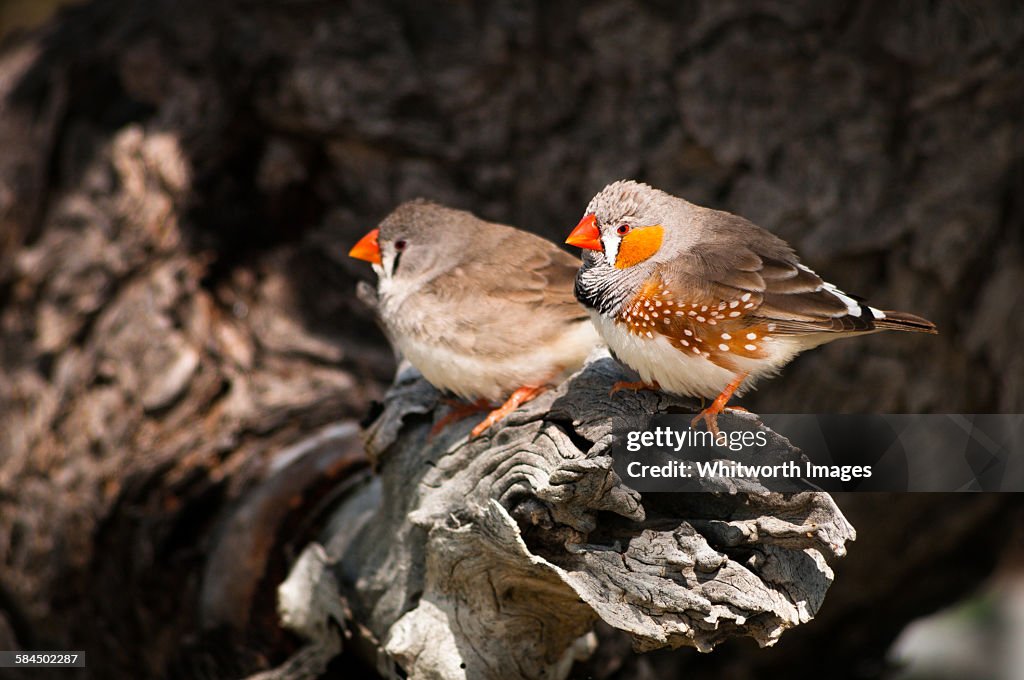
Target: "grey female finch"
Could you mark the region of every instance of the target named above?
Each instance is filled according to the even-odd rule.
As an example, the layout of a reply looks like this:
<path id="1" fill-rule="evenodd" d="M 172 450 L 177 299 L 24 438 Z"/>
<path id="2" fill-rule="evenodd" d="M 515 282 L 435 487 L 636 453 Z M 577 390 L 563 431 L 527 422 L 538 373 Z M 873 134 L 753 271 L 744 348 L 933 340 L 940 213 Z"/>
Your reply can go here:
<path id="1" fill-rule="evenodd" d="M 354 246 L 349 255 L 372 263 L 377 274 L 379 311 L 389 336 L 400 352 L 436 387 L 477 402 L 475 406 L 452 413 L 435 427 L 435 431 L 466 411 L 486 409 L 486 402 L 507 400 L 471 431 L 473 437 L 581 366 L 592 349 L 602 343 L 585 310 L 574 300 L 573 283 L 580 261 L 543 238 L 503 225 L 487 222 L 465 212 L 420 200 L 402 204 Z"/>
<path id="2" fill-rule="evenodd" d="M 733 394 L 741 394 L 759 378 L 775 374 L 800 352 L 840 338 L 886 330 L 937 333 L 934 323 L 906 312 L 884 311 L 870 307 L 827 282 L 801 263 L 788 243 L 739 216 L 699 206 L 635 181 L 618 181 L 606 187 L 591 200 L 585 215 L 565 242 L 584 248 L 584 263 L 577 276 L 575 290 L 615 357 L 639 373 L 643 383 L 677 394 L 715 399 L 694 421 L 704 420 L 709 430 L 717 432 L 717 418 Z"/>

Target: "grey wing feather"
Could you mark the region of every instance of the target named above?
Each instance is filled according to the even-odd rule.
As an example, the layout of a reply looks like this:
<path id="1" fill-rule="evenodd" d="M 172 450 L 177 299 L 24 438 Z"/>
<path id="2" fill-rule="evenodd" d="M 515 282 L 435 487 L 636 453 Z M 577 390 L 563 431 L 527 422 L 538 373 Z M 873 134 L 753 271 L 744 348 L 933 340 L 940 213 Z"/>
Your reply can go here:
<path id="1" fill-rule="evenodd" d="M 460 299 L 452 302 L 474 306 L 458 315 L 451 342 L 463 344 L 474 352 L 497 357 L 512 356 L 545 343 L 564 333 L 570 324 L 589 322 L 588 314 L 575 299 L 573 285 L 580 261 L 548 241 L 529 233 L 508 228 L 499 232 L 489 231 L 487 243 L 474 244 L 478 248 L 487 248 L 499 251 L 485 258 L 469 258 L 458 271 L 449 272 L 435 281 L 435 288 L 453 291 Z"/>
<path id="2" fill-rule="evenodd" d="M 821 332 L 848 332 L 869 331 L 875 328 L 874 319 L 868 307 L 860 304 L 857 298 L 839 292 L 806 267 L 802 266 L 792 249 L 781 239 L 740 217 L 723 213 L 715 213 L 716 224 L 710 232 L 716 235 L 716 239 L 694 245 L 677 270 L 699 272 L 692 285 L 704 288 L 702 293 L 718 300 L 733 300 L 749 292 L 754 303 L 747 313 L 755 319 L 762 319 L 775 323 L 775 333 L 798 334 Z M 859 313 L 851 314 L 851 305 L 856 305 Z"/>

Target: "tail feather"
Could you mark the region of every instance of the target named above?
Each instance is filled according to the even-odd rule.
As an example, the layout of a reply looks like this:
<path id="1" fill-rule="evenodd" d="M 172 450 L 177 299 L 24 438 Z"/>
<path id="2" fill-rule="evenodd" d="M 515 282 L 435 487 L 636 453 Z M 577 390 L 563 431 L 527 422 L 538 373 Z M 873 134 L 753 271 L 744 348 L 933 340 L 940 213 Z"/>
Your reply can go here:
<path id="1" fill-rule="evenodd" d="M 887 310 L 883 312 L 884 317 L 873 320 L 875 325 L 878 329 L 912 332 L 920 332 L 932 334 L 937 334 L 938 330 L 935 324 L 925 318 L 905 312 Z"/>

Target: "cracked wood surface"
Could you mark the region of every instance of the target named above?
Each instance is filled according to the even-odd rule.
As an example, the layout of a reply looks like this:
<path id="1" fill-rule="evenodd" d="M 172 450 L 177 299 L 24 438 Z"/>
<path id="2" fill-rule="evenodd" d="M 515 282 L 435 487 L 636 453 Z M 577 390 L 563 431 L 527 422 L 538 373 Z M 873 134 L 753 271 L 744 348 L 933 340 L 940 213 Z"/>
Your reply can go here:
<path id="1" fill-rule="evenodd" d="M 827 561 L 842 556 L 855 531 L 826 493 L 807 491 L 785 494 L 710 493 L 642 495 L 623 484 L 612 468 L 612 416 L 627 427 L 644 428 L 656 410 L 693 408 L 694 404 L 657 393 L 608 395 L 611 385 L 624 374 L 608 356 L 596 358 L 564 384 L 540 396 L 477 439 L 467 440 L 474 418 L 455 423 L 433 439 L 426 438 L 433 421 L 443 415 L 438 393 L 409 366 L 401 371 L 379 415 L 366 432 L 366 446 L 379 478 L 349 501 L 363 508 L 357 515 L 342 505 L 345 522 L 334 521 L 322 538 L 353 621 L 369 630 L 385 656 L 414 678 L 565 678 L 574 660 L 588 657 L 596 645 L 591 630 L 600 621 L 630 636 L 636 651 L 692 646 L 704 652 L 730 637 L 748 636 L 763 646 L 773 645 L 786 630 L 812 619 L 834 577 Z M 793 453 L 780 437 L 762 455 L 767 463 Z M 752 418 L 730 413 L 723 418 Z"/>

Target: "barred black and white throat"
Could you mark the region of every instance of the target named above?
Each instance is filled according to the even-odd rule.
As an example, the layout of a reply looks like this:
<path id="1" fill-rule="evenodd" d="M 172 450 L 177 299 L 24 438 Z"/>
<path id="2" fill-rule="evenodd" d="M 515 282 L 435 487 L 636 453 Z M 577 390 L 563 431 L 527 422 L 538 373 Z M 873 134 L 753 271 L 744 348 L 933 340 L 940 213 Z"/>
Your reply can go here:
<path id="1" fill-rule="evenodd" d="M 646 276 L 646 272 L 638 269 L 630 271 L 617 270 L 608 261 L 603 252 L 584 250 L 581 255 L 583 263 L 576 276 L 574 291 L 577 300 L 589 310 L 594 310 L 603 315 L 614 317 L 635 295 Z"/>

